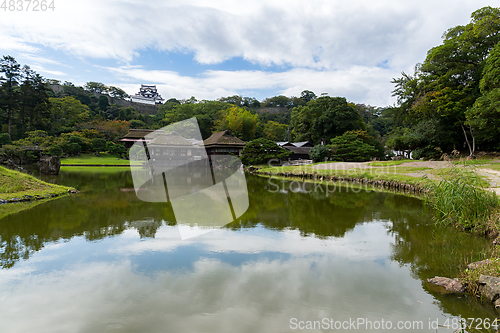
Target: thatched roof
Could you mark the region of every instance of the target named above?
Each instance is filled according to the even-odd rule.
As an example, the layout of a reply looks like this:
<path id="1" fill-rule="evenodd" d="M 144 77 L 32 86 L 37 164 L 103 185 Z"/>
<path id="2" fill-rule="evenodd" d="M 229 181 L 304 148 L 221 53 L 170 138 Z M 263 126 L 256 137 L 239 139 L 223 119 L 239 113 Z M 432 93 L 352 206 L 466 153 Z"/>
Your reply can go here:
<path id="1" fill-rule="evenodd" d="M 153 130 L 145 129 L 129 129 L 129 133 L 123 137 L 125 138 L 132 139 L 136 139 L 143 138 L 147 135 L 153 132 Z"/>
<path id="2" fill-rule="evenodd" d="M 169 133 L 157 132 L 155 137 L 149 144 L 149 146 L 153 145 L 164 146 L 193 146 L 193 144 L 189 141 L 178 134 L 179 133 L 173 132 Z"/>
<path id="3" fill-rule="evenodd" d="M 228 129 L 224 131 L 214 133 L 208 138 L 204 141 L 204 143 L 205 147 L 216 146 L 241 146 L 241 147 L 245 146 L 245 142 L 236 137 L 234 137 Z"/>
<path id="4" fill-rule="evenodd" d="M 283 148 L 287 149 L 287 150 L 291 151 L 295 154 L 300 154 L 309 155 L 309 153 L 311 149 L 311 147 L 298 147 L 284 146 Z"/>

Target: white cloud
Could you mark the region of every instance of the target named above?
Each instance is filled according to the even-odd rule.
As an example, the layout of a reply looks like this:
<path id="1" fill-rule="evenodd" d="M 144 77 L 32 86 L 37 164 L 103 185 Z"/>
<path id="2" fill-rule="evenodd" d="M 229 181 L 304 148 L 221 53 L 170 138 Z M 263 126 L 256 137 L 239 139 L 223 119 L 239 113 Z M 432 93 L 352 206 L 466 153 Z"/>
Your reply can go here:
<path id="1" fill-rule="evenodd" d="M 194 60 L 202 64 L 215 64 L 237 56 L 264 67 L 262 72 L 238 71 L 233 74 L 221 72 L 206 72 L 196 77 L 185 77 L 173 73 L 169 76 L 162 72 L 149 71 L 141 80 L 162 82 L 164 94 L 181 98 L 193 95 L 200 98 L 217 98 L 225 95 L 270 87 L 286 94 L 297 94 L 304 88 L 333 95 L 345 95 L 350 100 L 381 105 L 390 104 L 391 79 L 402 71 L 411 72 L 416 63 L 423 61 L 427 50 L 441 42 L 440 37 L 445 30 L 456 25 L 468 23 L 471 12 L 490 3 L 485 0 L 470 1 L 466 0 L 451 1 L 419 0 L 406 1 L 388 0 L 372 1 L 368 0 L 254 1 L 213 0 L 208 3 L 200 0 L 147 2 L 136 0 L 87 0 L 57 2 L 55 11 L 39 12 L 6 12 L 0 21 L 1 51 L 38 52 L 45 48 L 61 51 L 73 57 L 92 62 L 93 58 L 112 59 L 118 67 L 142 61 L 137 55 L 152 49 L 161 52 L 181 52 L 194 54 Z M 268 65 L 284 65 L 283 73 L 266 74 Z M 302 77 L 291 77 L 296 74 Z"/>
<path id="2" fill-rule="evenodd" d="M 215 99 L 225 96 L 240 94 L 253 97 L 252 93 L 261 90 L 273 90 L 288 96 L 300 96 L 301 91 L 308 89 L 314 91 L 318 94 L 325 92 L 332 96 L 345 96 L 349 101 L 362 102 L 373 105 L 388 105 L 395 102 L 387 92 L 392 89 L 391 79 L 399 74 L 398 72 L 375 67 L 354 66 L 346 70 L 319 70 L 303 68 L 297 68 L 282 72 L 250 71 L 207 71 L 196 77 L 182 76 L 175 72 L 154 70 L 150 71 L 138 68 L 131 69 L 125 68 L 107 68 L 113 73 L 125 81 L 135 83 L 115 83 L 131 94 L 137 93 L 140 83 L 148 83 L 157 84 L 160 94 L 165 98 L 174 97 L 181 99 L 194 96 L 198 99 Z"/>

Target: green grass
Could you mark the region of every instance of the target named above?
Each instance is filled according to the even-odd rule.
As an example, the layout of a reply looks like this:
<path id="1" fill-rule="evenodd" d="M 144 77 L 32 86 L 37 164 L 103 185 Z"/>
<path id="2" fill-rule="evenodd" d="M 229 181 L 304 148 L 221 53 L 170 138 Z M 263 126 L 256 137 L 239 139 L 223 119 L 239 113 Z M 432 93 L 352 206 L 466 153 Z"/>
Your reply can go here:
<path id="1" fill-rule="evenodd" d="M 476 174 L 473 170 L 468 168 L 454 167 L 454 168 L 442 170 L 440 175 L 441 179 L 439 182 L 429 182 L 428 186 L 432 189 L 426 199 L 427 203 L 434 208 L 435 216 L 435 220 L 441 223 L 450 224 L 468 230 L 482 232 L 486 232 L 489 227 L 490 218 L 500 206 L 500 201 L 497 195 L 481 188 L 484 184 L 484 180 Z"/>
<path id="2" fill-rule="evenodd" d="M 52 194 L 57 195 L 67 193 L 71 188 L 59 185 L 56 185 L 44 182 L 32 176 L 20 172 L 7 169 L 3 167 L 0 167 L 0 199 L 7 200 L 15 198 L 21 198 L 25 196 L 33 196 L 48 197 Z"/>
<path id="3" fill-rule="evenodd" d="M 99 157 L 95 156 L 91 154 L 83 154 L 79 156 L 73 157 L 62 158 L 61 161 L 62 166 L 69 164 L 79 164 L 83 165 L 87 164 L 102 165 L 117 165 L 130 166 L 130 161 L 119 158 L 114 155 L 109 155 L 104 153 Z"/>
<path id="4" fill-rule="evenodd" d="M 479 165 L 478 168 L 486 169 L 490 169 L 498 171 L 500 171 L 500 161 L 496 163 L 494 163 L 483 165 Z"/>
<path id="5" fill-rule="evenodd" d="M 67 167 L 63 169 L 61 169 L 62 172 L 67 173 L 83 173 L 104 174 L 109 174 L 118 172 L 122 172 L 130 170 L 130 169 L 125 167 L 129 167 L 128 165 L 125 165 L 121 166 L 107 166 L 103 167 L 99 166 L 83 166 Z"/>
<path id="6" fill-rule="evenodd" d="M 377 168 L 362 168 L 340 169 L 318 169 L 313 165 L 307 165 L 305 166 L 293 166 L 262 168 L 259 172 L 284 173 L 291 173 L 295 175 L 299 175 L 303 173 L 310 174 L 314 174 L 325 176 L 339 176 L 361 178 L 377 180 L 397 181 L 397 182 L 415 185 L 423 185 L 427 182 L 420 177 L 416 177 L 405 175 L 404 173 L 426 170 L 429 168 L 407 167 L 396 168 L 396 166 L 388 166 Z"/>
<path id="7" fill-rule="evenodd" d="M 408 162 L 415 162 L 414 160 L 406 159 L 402 159 L 404 160 L 392 161 L 380 161 L 368 163 L 367 165 L 376 167 L 379 166 L 393 166 L 402 164 Z"/>

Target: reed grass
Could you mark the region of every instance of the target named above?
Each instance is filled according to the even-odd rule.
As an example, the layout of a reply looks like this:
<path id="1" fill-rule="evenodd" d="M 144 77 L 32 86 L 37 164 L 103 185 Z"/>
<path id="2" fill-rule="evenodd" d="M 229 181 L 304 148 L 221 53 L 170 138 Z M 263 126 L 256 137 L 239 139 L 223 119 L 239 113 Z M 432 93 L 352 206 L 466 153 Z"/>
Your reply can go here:
<path id="1" fill-rule="evenodd" d="M 435 220 L 440 223 L 449 224 L 471 231 L 486 232 L 491 221 L 491 217 L 497 212 L 500 206 L 500 202 L 498 196 L 494 193 L 485 190 L 480 187 L 484 181 L 472 169 L 464 167 L 454 167 L 444 171 L 440 174 L 441 180 L 438 182 L 429 182 L 428 186 L 430 189 L 426 202 L 434 208 Z"/>

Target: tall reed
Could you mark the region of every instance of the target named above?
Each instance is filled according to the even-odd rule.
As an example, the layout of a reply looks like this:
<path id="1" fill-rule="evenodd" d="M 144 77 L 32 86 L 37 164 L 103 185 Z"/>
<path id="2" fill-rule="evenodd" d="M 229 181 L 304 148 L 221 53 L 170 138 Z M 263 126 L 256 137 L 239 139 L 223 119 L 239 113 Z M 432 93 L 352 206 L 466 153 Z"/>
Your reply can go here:
<path id="1" fill-rule="evenodd" d="M 454 225 L 467 230 L 486 231 L 490 219 L 500 206 L 500 202 L 497 195 L 480 187 L 484 182 L 472 169 L 461 167 L 454 167 L 441 173 L 442 179 L 438 182 L 429 182 L 430 191 L 426 201 L 434 208 L 435 218 L 438 222 Z"/>

